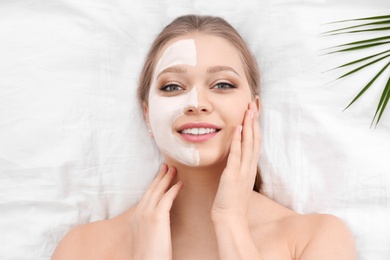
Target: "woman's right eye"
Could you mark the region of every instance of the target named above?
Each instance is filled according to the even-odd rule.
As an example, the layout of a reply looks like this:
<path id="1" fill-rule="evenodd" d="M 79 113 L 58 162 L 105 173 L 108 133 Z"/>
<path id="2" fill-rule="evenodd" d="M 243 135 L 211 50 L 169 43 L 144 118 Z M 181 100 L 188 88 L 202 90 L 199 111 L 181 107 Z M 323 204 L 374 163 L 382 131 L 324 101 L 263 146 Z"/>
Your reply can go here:
<path id="1" fill-rule="evenodd" d="M 184 89 L 180 86 L 176 84 L 168 84 L 163 86 L 159 89 L 162 91 L 167 92 L 171 92 L 180 91 Z"/>

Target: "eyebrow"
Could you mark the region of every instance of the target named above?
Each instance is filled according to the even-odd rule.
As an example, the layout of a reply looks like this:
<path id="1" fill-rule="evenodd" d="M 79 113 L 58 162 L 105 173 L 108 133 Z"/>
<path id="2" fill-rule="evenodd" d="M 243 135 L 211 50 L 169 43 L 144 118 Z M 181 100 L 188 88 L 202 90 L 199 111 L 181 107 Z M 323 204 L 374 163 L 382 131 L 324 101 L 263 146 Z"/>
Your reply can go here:
<path id="1" fill-rule="evenodd" d="M 232 72 L 238 76 L 240 77 L 240 76 L 233 68 L 226 66 L 214 66 L 209 68 L 208 68 L 207 72 L 210 73 L 217 73 L 223 71 L 228 71 Z"/>
<path id="2" fill-rule="evenodd" d="M 233 68 L 226 66 L 214 66 L 207 69 L 207 73 L 217 73 L 223 71 L 228 71 L 232 72 L 238 76 L 239 78 L 240 76 Z M 161 76 L 162 74 L 167 73 L 186 73 L 187 71 L 188 70 L 184 67 L 178 66 L 173 66 L 166 68 L 160 72 L 157 78 Z"/>
<path id="3" fill-rule="evenodd" d="M 184 67 L 177 66 L 173 66 L 171 67 L 165 68 L 165 69 L 161 71 L 157 77 L 157 78 L 161 75 L 165 73 L 186 73 L 187 71 L 188 70 Z"/>

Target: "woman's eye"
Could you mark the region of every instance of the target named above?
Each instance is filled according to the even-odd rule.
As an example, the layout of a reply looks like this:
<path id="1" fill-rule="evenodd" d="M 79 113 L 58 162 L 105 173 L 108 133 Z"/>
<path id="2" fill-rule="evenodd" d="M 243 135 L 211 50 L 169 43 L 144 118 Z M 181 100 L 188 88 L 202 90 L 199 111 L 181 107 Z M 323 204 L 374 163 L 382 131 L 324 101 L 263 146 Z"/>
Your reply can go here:
<path id="1" fill-rule="evenodd" d="M 221 83 L 217 83 L 216 86 L 215 84 L 213 88 L 216 89 L 229 89 L 238 88 L 233 84 L 225 82 L 219 82 Z"/>
<path id="2" fill-rule="evenodd" d="M 167 84 L 169 85 L 165 85 L 159 89 L 162 91 L 169 92 L 173 92 L 183 90 L 183 88 L 176 84 Z"/>

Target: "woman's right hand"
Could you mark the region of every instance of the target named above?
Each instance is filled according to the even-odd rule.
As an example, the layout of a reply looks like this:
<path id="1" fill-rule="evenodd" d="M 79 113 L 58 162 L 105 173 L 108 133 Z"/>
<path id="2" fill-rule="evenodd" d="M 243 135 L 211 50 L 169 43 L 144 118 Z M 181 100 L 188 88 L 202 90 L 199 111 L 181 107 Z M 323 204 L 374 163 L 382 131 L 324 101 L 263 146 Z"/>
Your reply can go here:
<path id="1" fill-rule="evenodd" d="M 171 184 L 176 174 L 176 169 L 172 167 L 168 169 L 167 165 L 163 164 L 160 169 L 157 176 L 142 198 L 137 207 L 131 220 L 132 246 L 132 253 L 133 259 L 172 259 L 172 250 L 170 224 L 170 211 L 174 200 L 181 189 L 183 185 L 180 181 L 174 185 Z"/>

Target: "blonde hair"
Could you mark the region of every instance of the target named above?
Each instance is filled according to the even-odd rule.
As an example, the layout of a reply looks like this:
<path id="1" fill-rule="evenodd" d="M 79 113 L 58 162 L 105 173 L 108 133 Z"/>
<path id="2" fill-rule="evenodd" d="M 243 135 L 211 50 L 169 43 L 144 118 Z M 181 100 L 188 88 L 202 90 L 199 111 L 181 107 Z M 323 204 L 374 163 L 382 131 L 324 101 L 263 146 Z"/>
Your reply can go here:
<path id="1" fill-rule="evenodd" d="M 231 25 L 223 19 L 219 17 L 192 15 L 185 15 L 177 18 L 165 27 L 155 39 L 152 44 L 146 57 L 144 65 L 141 72 L 137 93 L 139 102 L 141 106 L 148 105 L 148 97 L 149 93 L 155 66 L 156 66 L 156 57 L 159 52 L 166 43 L 174 38 L 194 32 L 198 32 L 215 36 L 218 36 L 225 39 L 236 47 L 239 52 L 246 74 L 251 91 L 252 97 L 259 95 L 260 80 L 259 69 L 255 58 L 243 39 Z M 256 179 L 253 190 L 260 192 L 262 182 L 259 168 L 257 171 Z"/>

